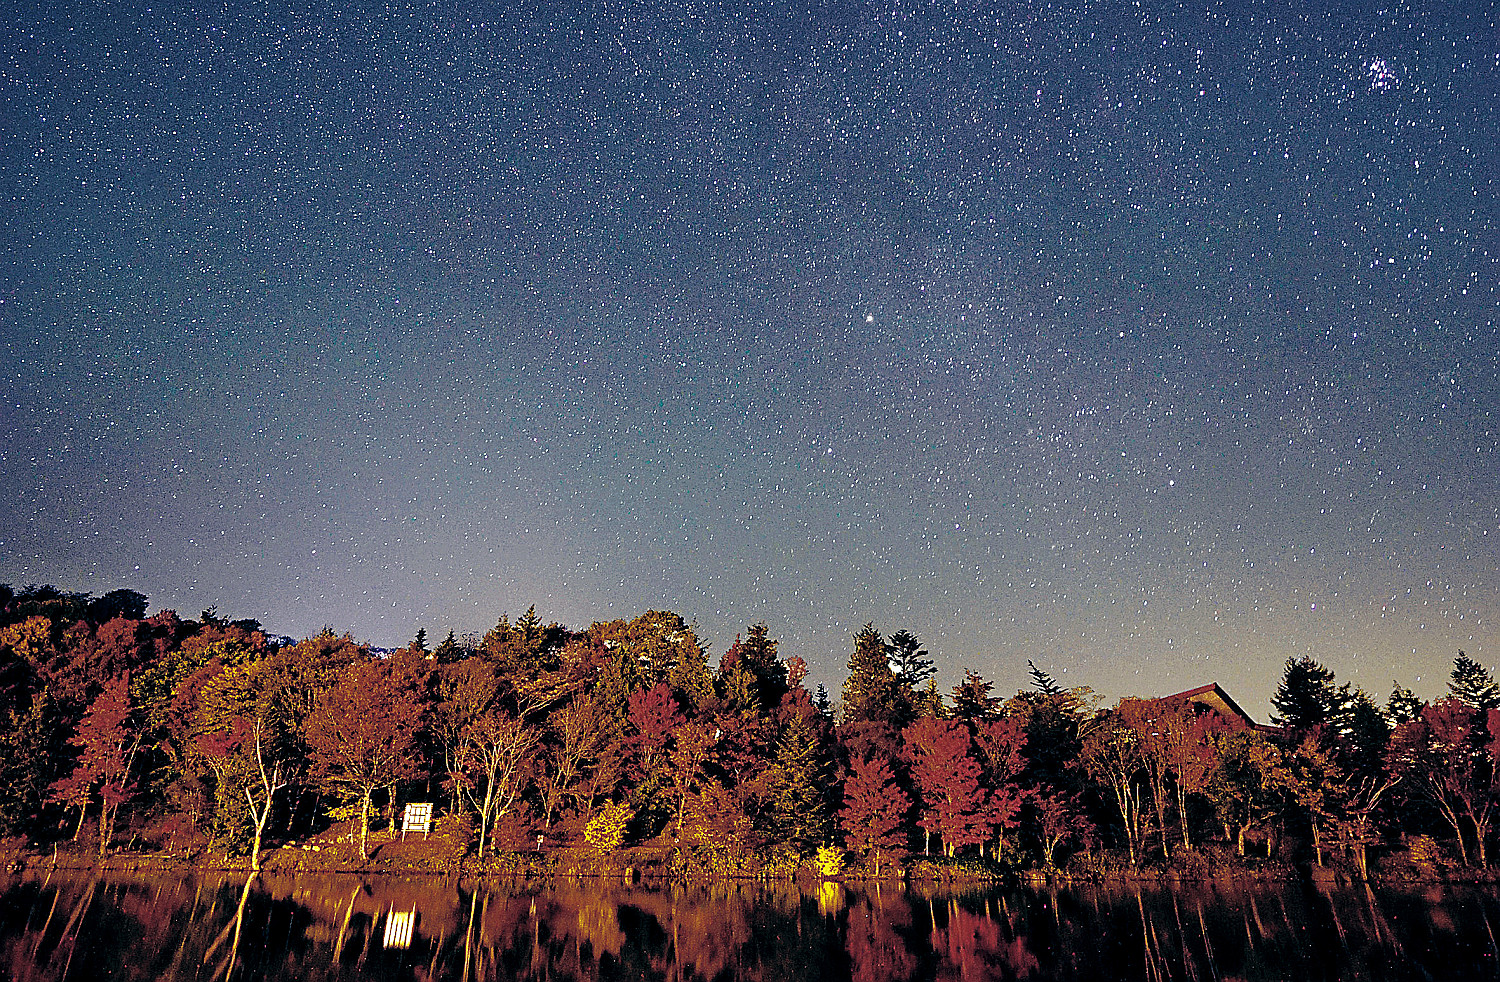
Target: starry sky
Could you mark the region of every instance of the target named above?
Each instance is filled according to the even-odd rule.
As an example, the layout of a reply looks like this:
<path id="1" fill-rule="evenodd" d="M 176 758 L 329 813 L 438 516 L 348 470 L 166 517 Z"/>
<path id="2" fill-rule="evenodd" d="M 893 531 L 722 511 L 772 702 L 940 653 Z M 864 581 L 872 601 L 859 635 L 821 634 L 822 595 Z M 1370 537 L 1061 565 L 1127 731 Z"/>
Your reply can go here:
<path id="1" fill-rule="evenodd" d="M 933 651 L 945 689 L 973 668 L 1007 694 L 1026 684 L 1026 659 L 1108 696 L 1164 694 L 1216 679 L 1262 720 L 1286 657 L 1310 655 L 1383 701 L 1395 679 L 1435 698 L 1460 647 L 1493 669 L 1500 657 L 1500 344 L 1496 214 L 1500 35 L 1494 2 L 1438 4 L 748 2 L 161 4 L 29 2 L 0 23 L 0 581 L 100 592 L 127 586 L 188 617 L 209 606 L 298 637 L 328 625 L 382 645 L 484 629 L 529 607 L 570 626 L 668 608 L 695 622 L 714 656 L 757 620 L 836 694 L 859 625 L 915 631 Z"/>

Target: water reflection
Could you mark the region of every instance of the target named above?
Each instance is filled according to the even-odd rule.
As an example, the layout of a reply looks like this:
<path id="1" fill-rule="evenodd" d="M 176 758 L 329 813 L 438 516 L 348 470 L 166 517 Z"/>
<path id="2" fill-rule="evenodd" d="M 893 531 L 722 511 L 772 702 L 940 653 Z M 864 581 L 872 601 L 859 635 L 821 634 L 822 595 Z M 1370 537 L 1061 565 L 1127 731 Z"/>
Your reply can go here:
<path id="1" fill-rule="evenodd" d="M 1276 889 L 1210 883 L 1169 889 L 1122 885 L 1062 890 L 964 890 L 867 884 L 636 886 L 600 881 L 563 881 L 544 886 L 396 877 L 232 878 L 53 874 L 0 878 L 0 977 L 22 982 L 102 978 L 207 980 L 294 979 L 480 980 L 521 979 L 799 980 L 816 976 L 863 982 L 926 979 L 1147 979 L 1151 980 L 1484 978 L 1497 974 L 1496 899 L 1481 891 L 1435 888 L 1398 892 L 1291 885 Z"/>

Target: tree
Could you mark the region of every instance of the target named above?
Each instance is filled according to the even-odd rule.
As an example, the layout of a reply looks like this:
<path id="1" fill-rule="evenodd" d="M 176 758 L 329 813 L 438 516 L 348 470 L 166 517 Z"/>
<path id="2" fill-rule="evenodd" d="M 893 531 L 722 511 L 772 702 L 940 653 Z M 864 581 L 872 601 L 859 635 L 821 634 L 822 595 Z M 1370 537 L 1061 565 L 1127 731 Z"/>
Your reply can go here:
<path id="1" fill-rule="evenodd" d="M 1208 783 L 1206 794 L 1224 828 L 1226 838 L 1234 842 L 1239 855 L 1244 856 L 1247 832 L 1282 812 L 1292 791 L 1292 778 L 1277 747 L 1252 730 L 1240 730 L 1221 734 L 1218 739 L 1217 765 Z"/>
<path id="2" fill-rule="evenodd" d="M 884 638 L 867 622 L 854 637 L 854 649 L 848 664 L 848 675 L 843 685 L 842 696 L 844 722 L 894 722 L 897 712 L 896 700 L 897 696 L 896 679 L 890 668 L 889 650 Z"/>
<path id="3" fill-rule="evenodd" d="M 975 723 L 988 719 L 997 712 L 1000 700 L 990 695 L 992 688 L 992 684 L 976 673 L 966 669 L 963 681 L 953 688 L 953 718 Z"/>
<path id="4" fill-rule="evenodd" d="M 1448 687 L 1450 696 L 1477 710 L 1500 709 L 1500 686 L 1483 666 L 1460 650 L 1455 660 Z"/>
<path id="5" fill-rule="evenodd" d="M 1037 692 L 1044 696 L 1054 697 L 1062 695 L 1064 691 L 1051 674 L 1037 667 L 1032 659 L 1028 659 L 1029 674 L 1032 680 L 1033 686 Z"/>
<path id="6" fill-rule="evenodd" d="M 936 671 L 928 651 L 922 648 L 920 639 L 910 631 L 902 630 L 891 635 L 887 643 L 888 664 L 895 677 L 895 698 L 893 708 L 896 714 L 895 723 L 902 725 L 919 715 L 938 715 L 933 708 L 933 698 L 924 698 L 923 688 L 928 687 Z"/>
<path id="7" fill-rule="evenodd" d="M 1282 680 L 1271 701 L 1276 713 L 1272 718 L 1272 723 L 1291 731 L 1301 731 L 1327 723 L 1333 714 L 1337 700 L 1333 672 L 1309 657 L 1287 659 Z"/>
<path id="8" fill-rule="evenodd" d="M 271 741 L 263 715 L 252 720 L 238 719 L 228 732 L 205 733 L 200 739 L 203 755 L 217 761 L 221 785 L 236 787 L 243 791 L 253 834 L 250 850 L 252 873 L 260 873 L 261 847 L 276 795 L 288 782 L 280 760 L 267 751 Z M 235 770 L 248 771 L 248 775 L 237 775 L 239 780 L 231 782 L 230 775 Z"/>
<path id="9" fill-rule="evenodd" d="M 1419 719 L 1426 704 L 1409 689 L 1393 681 L 1393 689 L 1388 699 L 1384 714 L 1388 726 L 1392 729 Z"/>
<path id="10" fill-rule="evenodd" d="M 787 721 L 777 742 L 775 756 L 766 773 L 767 802 L 760 821 L 761 828 L 775 840 L 805 849 L 824 841 L 829 831 L 828 809 L 823 790 L 825 785 L 824 767 L 814 733 L 805 716 L 794 714 Z"/>
<path id="11" fill-rule="evenodd" d="M 745 639 L 737 642 L 734 648 L 739 662 L 753 677 L 753 687 L 760 706 L 766 710 L 774 709 L 793 684 L 790 679 L 787 665 L 779 659 L 777 641 L 768 637 L 768 627 L 761 621 L 748 627 Z"/>
<path id="12" fill-rule="evenodd" d="M 1167 735 L 1168 729 L 1167 719 L 1171 714 L 1166 706 L 1158 700 L 1128 698 L 1121 700 L 1115 710 L 1121 721 L 1134 730 L 1151 803 L 1154 807 L 1157 819 L 1156 826 L 1164 857 L 1171 857 L 1166 814 L 1169 797 L 1167 787 L 1171 772 L 1171 746 Z"/>
<path id="13" fill-rule="evenodd" d="M 897 782 L 889 761 L 882 757 L 868 759 L 856 757 L 852 763 L 851 772 L 844 785 L 844 804 L 839 814 L 847 845 L 865 857 L 873 859 L 875 876 L 879 876 L 883 856 L 900 855 L 906 847 L 906 818 L 911 806 L 910 798 Z"/>
<path id="14" fill-rule="evenodd" d="M 543 822 L 548 828 L 567 795 L 577 796 L 575 789 L 582 779 L 583 773 L 595 763 L 611 738 L 610 722 L 596 701 L 587 696 L 580 696 L 548 718 L 547 764 L 543 786 Z"/>
<path id="15" fill-rule="evenodd" d="M 457 813 L 464 777 L 459 750 L 472 725 L 499 700 L 500 681 L 491 662 L 484 658 L 475 656 L 455 661 L 439 661 L 431 677 L 429 728 L 440 749 L 444 771 L 452 798 L 452 810 Z"/>
<path id="16" fill-rule="evenodd" d="M 305 723 L 305 737 L 311 752 L 314 771 L 327 787 L 355 798 L 361 804 L 360 837 L 362 856 L 368 857 L 368 832 L 372 795 L 378 789 L 422 775 L 416 739 L 424 708 L 417 692 L 407 685 L 396 684 L 387 662 L 371 661 L 349 665 L 331 688 L 323 693 Z"/>
<path id="17" fill-rule="evenodd" d="M 679 725 L 674 731 L 668 767 L 669 787 L 676 800 L 675 814 L 673 820 L 674 836 L 679 839 L 683 837 L 684 819 L 690 800 L 695 800 L 704 793 L 706 786 L 712 782 L 709 772 L 709 763 L 715 743 L 715 730 L 704 722 L 690 721 Z"/>
<path id="18" fill-rule="evenodd" d="M 465 653 L 456 640 L 454 632 L 450 630 L 445 638 L 433 652 L 433 660 L 440 665 L 455 662 L 465 657 Z"/>
<path id="19" fill-rule="evenodd" d="M 299 776 L 301 758 L 295 739 L 267 684 L 273 677 L 265 661 L 229 666 L 214 660 L 180 686 L 170 711 L 173 741 L 184 744 L 184 757 L 201 762 L 212 772 L 215 808 L 214 825 L 219 834 L 242 841 L 248 831 L 252 870 L 259 872 L 261 847 L 278 792 Z"/>
<path id="20" fill-rule="evenodd" d="M 1097 831 L 1083 806 L 1081 793 L 1049 789 L 1030 798 L 1035 814 L 1037 837 L 1042 849 L 1043 869 L 1055 869 L 1055 852 L 1065 841 L 1090 841 Z"/>
<path id="21" fill-rule="evenodd" d="M 930 837 L 935 833 L 940 837 L 945 854 L 951 857 L 963 846 L 985 843 L 992 828 L 989 795 L 980 782 L 983 769 L 972 753 L 972 740 L 966 726 L 958 721 L 923 717 L 903 731 L 903 740 L 913 779 L 921 800 L 921 816 L 917 824 L 928 834 L 925 850 L 930 852 Z"/>
<path id="22" fill-rule="evenodd" d="M 1184 704 L 1167 710 L 1160 717 L 1160 751 L 1172 776 L 1177 815 L 1184 848 L 1192 848 L 1188 811 L 1188 795 L 1205 793 L 1217 763 L 1216 741 L 1221 734 L 1245 727 L 1237 720 L 1232 722 L 1216 712 L 1197 713 L 1190 705 Z"/>
<path id="23" fill-rule="evenodd" d="M 1085 771 L 1095 780 L 1109 789 L 1121 818 L 1131 865 L 1138 865 L 1141 856 L 1144 815 L 1144 790 L 1139 783 L 1145 764 L 1139 735 L 1134 727 L 1115 710 L 1103 715 L 1083 739 L 1079 759 Z"/>
<path id="24" fill-rule="evenodd" d="M 88 603 L 87 618 L 97 624 L 103 624 L 117 617 L 138 621 L 144 619 L 148 603 L 147 597 L 139 592 L 128 589 L 115 589 Z"/>
<path id="25" fill-rule="evenodd" d="M 1389 750 L 1393 772 L 1410 778 L 1453 830 L 1462 863 L 1468 866 L 1469 854 L 1464 835 L 1466 826 L 1473 829 L 1479 864 L 1487 865 L 1486 842 L 1493 818 L 1497 786 L 1496 761 L 1496 730 L 1500 730 L 1499 710 L 1478 711 L 1456 697 L 1448 697 L 1425 709 L 1420 719 L 1398 728 Z"/>
<path id="26" fill-rule="evenodd" d="M 498 820 L 506 815 L 519 797 L 529 776 L 539 735 L 534 729 L 499 705 L 492 705 L 468 726 L 464 733 L 458 753 L 463 792 L 470 801 L 479 817 L 479 855 L 483 857 L 493 838 L 491 830 Z"/>
<path id="27" fill-rule="evenodd" d="M 1350 772 L 1341 763 L 1338 754 L 1327 747 L 1322 733 L 1313 731 L 1306 734 L 1286 756 L 1290 790 L 1300 805 L 1309 812 L 1316 862 L 1322 866 L 1324 844 L 1330 840 L 1352 854 L 1362 876 L 1368 876 L 1367 847 L 1373 839 L 1373 814 L 1386 793 L 1398 783 L 1399 777 L 1385 772 L 1361 774 Z"/>
<path id="28" fill-rule="evenodd" d="M 569 639 L 569 631 L 557 624 L 543 624 L 532 605 L 513 626 L 506 615 L 502 615 L 495 627 L 485 634 L 482 640 L 483 653 L 497 666 L 497 673 L 521 688 L 542 675 L 558 668 L 560 652 Z"/>
<path id="29" fill-rule="evenodd" d="M 59 741 L 58 722 L 46 690 L 34 693 L 23 708 L 15 706 L 7 710 L 0 726 L 0 837 L 18 836 L 36 819 L 46 798 L 56 745 Z"/>
<path id="30" fill-rule="evenodd" d="M 1017 779 L 1027 764 L 1024 752 L 1028 738 L 1023 721 L 1014 717 L 1002 717 L 983 721 L 974 726 L 974 738 L 982 766 L 982 781 L 988 793 L 985 813 L 986 825 L 995 839 L 1019 827 L 1021 808 L 1027 797 Z"/>
<path id="31" fill-rule="evenodd" d="M 128 695 L 129 681 L 125 675 L 109 680 L 85 713 L 69 743 L 80 751 L 79 762 L 68 777 L 54 785 L 54 799 L 80 806 L 80 824 L 91 793 L 97 791 L 100 800 L 99 855 L 106 853 L 119 808 L 135 794 L 135 784 L 131 771 L 140 742 L 139 732 L 133 721 Z"/>

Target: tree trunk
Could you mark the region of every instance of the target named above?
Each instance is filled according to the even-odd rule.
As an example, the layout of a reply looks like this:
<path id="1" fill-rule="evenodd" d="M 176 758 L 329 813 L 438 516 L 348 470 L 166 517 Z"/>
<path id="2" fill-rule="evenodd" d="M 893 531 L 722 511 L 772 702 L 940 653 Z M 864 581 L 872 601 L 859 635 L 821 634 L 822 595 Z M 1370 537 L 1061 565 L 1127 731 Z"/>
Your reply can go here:
<path id="1" fill-rule="evenodd" d="M 1186 805 L 1186 793 L 1179 782 L 1177 789 L 1177 803 L 1183 843 L 1183 849 L 1191 849 L 1188 819 Z"/>
<path id="2" fill-rule="evenodd" d="M 367 789 L 362 793 L 362 803 L 360 833 L 360 841 L 362 859 L 369 859 L 367 840 L 369 824 L 369 814 L 371 806 L 371 791 Z"/>
<path id="3" fill-rule="evenodd" d="M 101 806 L 99 828 L 99 856 L 104 856 L 107 851 L 108 842 L 111 836 L 111 823 L 112 819 L 111 808 L 106 800 Z"/>

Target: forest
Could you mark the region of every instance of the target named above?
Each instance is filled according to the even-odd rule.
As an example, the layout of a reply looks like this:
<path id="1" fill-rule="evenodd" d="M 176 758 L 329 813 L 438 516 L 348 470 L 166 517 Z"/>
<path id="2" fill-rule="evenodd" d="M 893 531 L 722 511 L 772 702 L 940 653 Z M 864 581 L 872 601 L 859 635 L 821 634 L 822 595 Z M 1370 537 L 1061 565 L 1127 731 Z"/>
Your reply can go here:
<path id="1" fill-rule="evenodd" d="M 1266 727 L 1185 699 L 1127 697 L 1108 707 L 1086 687 L 1064 688 L 1043 668 L 1030 664 L 1031 687 L 1005 699 L 972 670 L 949 693 L 938 690 L 934 660 L 913 633 L 864 627 L 854 635 L 839 700 L 808 686 L 804 660 L 783 655 L 763 624 L 750 625 L 713 663 L 691 624 L 675 613 L 654 611 L 577 630 L 541 621 L 534 609 L 483 634 L 431 643 L 421 630 L 404 650 L 378 651 L 330 628 L 298 642 L 269 638 L 256 621 L 147 612 L 147 597 L 126 589 L 95 597 L 44 586 L 0 589 L 0 836 L 17 848 L 239 855 L 258 870 L 263 852 L 347 822 L 360 855 L 369 855 L 371 829 L 390 829 L 403 802 L 433 802 L 442 822 L 461 823 L 472 858 L 567 850 L 603 856 L 648 843 L 668 851 L 682 875 L 762 875 L 808 864 L 829 874 L 895 876 L 919 863 L 949 869 L 1076 871 L 1270 862 L 1370 874 L 1373 863 L 1420 873 L 1486 869 L 1500 795 L 1500 688 L 1480 664 L 1459 651 L 1445 697 L 1428 705 L 1397 683 L 1383 706 L 1311 658 L 1287 660 Z"/>

